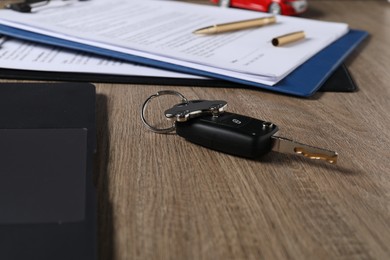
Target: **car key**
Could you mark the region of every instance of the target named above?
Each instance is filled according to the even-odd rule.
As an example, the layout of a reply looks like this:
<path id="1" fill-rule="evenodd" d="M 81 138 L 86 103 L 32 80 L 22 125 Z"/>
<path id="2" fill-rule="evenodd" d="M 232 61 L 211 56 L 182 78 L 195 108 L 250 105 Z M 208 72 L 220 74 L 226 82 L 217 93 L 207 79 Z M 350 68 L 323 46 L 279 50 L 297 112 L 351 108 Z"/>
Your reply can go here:
<path id="1" fill-rule="evenodd" d="M 255 159 L 271 151 L 275 151 L 284 153 L 301 155 L 311 159 L 323 160 L 333 164 L 337 162 L 338 153 L 333 151 L 304 144 L 282 137 L 276 135 L 278 128 L 275 124 L 246 116 L 232 113 L 226 112 L 227 102 L 222 100 L 193 100 L 189 101 L 181 94 L 175 91 L 165 90 L 149 96 L 142 105 L 141 114 L 141 119 L 145 126 L 150 130 L 157 133 L 168 133 L 175 130 L 178 135 L 194 143 L 219 151 L 243 157 Z M 166 128 L 157 128 L 148 123 L 145 117 L 145 113 L 149 102 L 153 99 L 163 95 L 175 95 L 181 98 L 182 102 L 165 111 L 166 118 L 174 122 L 173 126 Z"/>
<path id="2" fill-rule="evenodd" d="M 271 151 L 275 151 L 285 153 L 302 155 L 311 159 L 317 159 L 326 161 L 333 164 L 337 163 L 337 158 L 338 154 L 336 152 L 299 143 L 283 137 L 276 136 L 278 128 L 275 124 L 242 115 L 225 112 L 218 115 L 207 115 L 194 118 L 184 122 L 176 122 L 176 133 L 189 141 L 211 149 L 238 156 L 254 159 L 258 158 Z"/>

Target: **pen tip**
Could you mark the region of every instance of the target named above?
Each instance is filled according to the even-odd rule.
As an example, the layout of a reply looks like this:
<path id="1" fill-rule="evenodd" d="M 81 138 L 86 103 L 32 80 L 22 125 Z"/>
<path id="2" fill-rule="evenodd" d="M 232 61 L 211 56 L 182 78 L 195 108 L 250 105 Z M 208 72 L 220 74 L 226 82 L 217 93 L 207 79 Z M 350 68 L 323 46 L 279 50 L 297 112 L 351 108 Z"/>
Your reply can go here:
<path id="1" fill-rule="evenodd" d="M 193 30 L 193 34 L 200 35 L 205 35 L 212 34 L 216 33 L 216 30 L 214 26 L 210 27 L 207 27 L 195 30 L 194 32 Z"/>

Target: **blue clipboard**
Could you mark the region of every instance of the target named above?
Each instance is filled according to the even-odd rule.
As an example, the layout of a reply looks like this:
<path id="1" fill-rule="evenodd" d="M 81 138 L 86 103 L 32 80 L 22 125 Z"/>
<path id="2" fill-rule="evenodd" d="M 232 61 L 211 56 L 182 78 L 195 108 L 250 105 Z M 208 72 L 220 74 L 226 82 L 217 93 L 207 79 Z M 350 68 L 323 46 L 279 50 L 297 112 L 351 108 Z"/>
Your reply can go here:
<path id="1" fill-rule="evenodd" d="M 303 97 L 311 97 L 323 84 L 342 63 L 345 59 L 368 35 L 366 31 L 352 29 L 346 34 L 319 52 L 296 69 L 274 86 L 270 86 L 210 72 L 186 67 L 151 59 L 141 57 L 75 42 L 19 29 L 4 25 L 0 25 L 0 33 L 6 35 L 21 39 L 83 51 L 119 59 L 126 61 L 137 63 L 159 68 L 207 77 L 219 79 L 281 93 Z"/>

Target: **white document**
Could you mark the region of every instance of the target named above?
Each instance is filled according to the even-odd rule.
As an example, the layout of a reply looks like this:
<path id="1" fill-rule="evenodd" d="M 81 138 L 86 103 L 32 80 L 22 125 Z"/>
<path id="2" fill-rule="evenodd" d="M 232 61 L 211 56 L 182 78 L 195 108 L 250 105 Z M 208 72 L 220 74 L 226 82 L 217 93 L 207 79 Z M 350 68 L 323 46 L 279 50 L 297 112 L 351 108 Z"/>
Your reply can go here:
<path id="1" fill-rule="evenodd" d="M 79 51 L 74 51 L 54 46 L 45 45 L 28 41 L 25 41 L 7 37 L 0 46 L 0 68 L 37 71 L 58 72 L 87 73 L 95 73 L 111 75 L 137 76 L 154 77 L 206 79 L 198 76 L 173 72 L 139 65 L 115 59 L 94 55 Z"/>
<path id="2" fill-rule="evenodd" d="M 348 32 L 348 26 L 344 24 L 317 21 L 295 17 L 277 16 L 277 23 L 253 29 L 215 35 L 202 36 L 191 34 L 194 30 L 215 24 L 269 16 L 269 14 L 235 9 L 222 9 L 217 7 L 183 3 L 175 1 L 141 0 L 93 0 L 64 4 L 59 8 L 46 8 L 36 13 L 24 14 L 9 10 L 0 10 L 0 23 L 17 28 L 120 52 L 217 74 L 269 85 L 274 85 L 308 59 L 337 39 Z M 271 43 L 272 38 L 289 33 L 303 30 L 308 38 L 300 42 L 280 47 L 274 47 Z"/>

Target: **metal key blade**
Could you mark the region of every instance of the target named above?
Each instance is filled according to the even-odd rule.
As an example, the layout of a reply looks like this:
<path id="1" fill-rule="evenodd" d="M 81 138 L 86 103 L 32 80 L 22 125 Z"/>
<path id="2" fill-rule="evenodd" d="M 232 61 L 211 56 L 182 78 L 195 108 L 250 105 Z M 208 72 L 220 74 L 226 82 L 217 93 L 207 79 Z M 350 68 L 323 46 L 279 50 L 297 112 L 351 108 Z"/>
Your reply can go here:
<path id="1" fill-rule="evenodd" d="M 287 138 L 276 136 L 272 136 L 272 150 L 283 153 L 292 154 L 297 154 L 302 155 L 308 158 L 316 160 L 323 160 L 329 162 L 327 163 L 336 164 L 338 155 L 337 152 L 316 147 L 294 141 Z"/>

